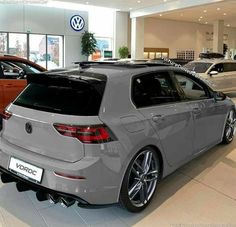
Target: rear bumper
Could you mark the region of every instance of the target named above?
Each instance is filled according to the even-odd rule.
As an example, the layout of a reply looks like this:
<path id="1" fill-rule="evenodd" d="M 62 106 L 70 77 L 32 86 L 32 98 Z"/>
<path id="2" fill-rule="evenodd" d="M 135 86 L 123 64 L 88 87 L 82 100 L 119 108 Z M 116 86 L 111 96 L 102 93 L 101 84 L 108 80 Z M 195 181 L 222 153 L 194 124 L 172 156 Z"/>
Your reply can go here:
<path id="1" fill-rule="evenodd" d="M 74 163 L 65 162 L 43 156 L 42 155 L 33 153 L 29 151 L 13 145 L 9 143 L 0 137 L 0 168 L 1 172 L 5 172 L 20 180 L 25 182 L 37 188 L 41 188 L 45 190 L 54 191 L 74 198 L 78 200 L 86 201 L 86 203 L 99 205 L 110 204 L 118 202 L 120 187 L 122 179 L 121 168 L 115 168 L 115 170 L 111 168 L 111 163 L 114 163 L 114 157 L 105 156 L 97 157 L 86 157 L 79 161 Z M 41 184 L 33 183 L 17 175 L 8 171 L 9 162 L 11 157 L 14 157 L 43 169 L 43 175 Z M 55 175 L 55 172 L 62 173 L 73 176 L 82 176 L 86 179 L 72 179 Z M 109 162 L 109 166 L 105 164 Z M 119 161 L 118 157 L 117 161 Z"/>
<path id="2" fill-rule="evenodd" d="M 26 180 L 26 179 L 20 177 L 14 174 L 0 166 L 0 174 L 7 174 L 5 175 L 13 180 L 10 182 L 16 182 L 14 183 L 22 182 L 32 190 L 38 192 L 36 191 L 41 191 L 45 193 L 46 194 L 56 194 L 60 196 L 71 198 L 79 202 L 80 204 L 89 206 L 90 204 L 86 201 L 85 201 L 78 197 L 74 195 L 61 192 L 50 189 Z"/>

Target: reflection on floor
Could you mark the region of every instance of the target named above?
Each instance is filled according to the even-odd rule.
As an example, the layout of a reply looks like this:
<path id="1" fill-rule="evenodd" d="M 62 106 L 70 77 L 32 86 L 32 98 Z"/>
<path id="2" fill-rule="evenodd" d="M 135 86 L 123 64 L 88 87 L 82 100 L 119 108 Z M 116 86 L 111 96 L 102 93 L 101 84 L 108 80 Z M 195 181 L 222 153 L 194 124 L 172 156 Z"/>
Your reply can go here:
<path id="1" fill-rule="evenodd" d="M 231 224 L 230 227 L 236 227 L 236 139 L 233 143 L 227 146 L 219 145 L 183 167 L 167 178 L 160 184 L 154 199 L 148 208 L 142 214 L 131 214 L 116 205 L 105 208 L 95 209 L 84 209 L 80 208 L 75 205 L 67 209 L 63 208 L 59 205 L 52 205 L 47 201 L 41 203 L 37 201 L 33 192 L 18 193 L 13 183 L 9 184 L 4 184 L 0 183 L 0 227 L 15 227 L 36 226 L 40 227 L 49 226 L 104 226 L 111 227 L 115 226 L 119 227 L 126 226 L 150 226 L 165 227 L 183 226 L 186 224 L 216 224 L 216 226 Z"/>

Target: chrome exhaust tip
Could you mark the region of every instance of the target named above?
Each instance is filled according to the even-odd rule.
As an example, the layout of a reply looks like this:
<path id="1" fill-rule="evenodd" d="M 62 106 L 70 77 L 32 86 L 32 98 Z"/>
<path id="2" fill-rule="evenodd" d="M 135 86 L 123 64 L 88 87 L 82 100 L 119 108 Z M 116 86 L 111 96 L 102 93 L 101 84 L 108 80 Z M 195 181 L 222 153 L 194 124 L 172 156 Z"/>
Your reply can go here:
<path id="1" fill-rule="evenodd" d="M 59 195 L 55 194 L 48 194 L 47 197 L 49 201 L 51 204 L 55 204 L 59 202 L 60 198 Z"/>
<path id="2" fill-rule="evenodd" d="M 75 199 L 70 198 L 66 197 L 60 197 L 60 205 L 65 208 L 67 208 L 71 206 L 75 203 Z"/>

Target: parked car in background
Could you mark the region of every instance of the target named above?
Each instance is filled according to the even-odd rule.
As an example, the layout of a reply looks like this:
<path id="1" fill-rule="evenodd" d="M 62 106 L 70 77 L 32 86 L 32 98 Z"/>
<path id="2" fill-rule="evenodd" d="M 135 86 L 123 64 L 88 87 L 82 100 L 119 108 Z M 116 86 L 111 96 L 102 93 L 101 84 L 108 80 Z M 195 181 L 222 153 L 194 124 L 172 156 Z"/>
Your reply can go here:
<path id="1" fill-rule="evenodd" d="M 224 55 L 220 53 L 206 52 L 208 53 L 200 53 L 199 56 L 200 59 L 224 59 Z"/>
<path id="2" fill-rule="evenodd" d="M 4 183 L 15 181 L 18 191 L 35 189 L 37 198 L 41 201 L 49 199 L 53 203 L 59 203 L 66 207 L 73 205 L 76 201 L 82 206 L 94 204 L 98 205 L 119 203 L 130 211 L 135 212 L 141 212 L 150 203 L 161 179 L 165 177 L 182 165 L 201 154 L 205 151 L 221 142 L 229 143 L 234 139 L 235 117 L 235 104 L 222 93 L 215 92 L 200 79 L 186 72 L 179 68 L 166 65 L 130 64 L 94 64 L 81 66 L 76 70 L 58 72 L 37 76 L 29 76 L 27 87 L 3 113 L 3 130 L 0 137 L 0 164 L 1 178 Z"/>
<path id="3" fill-rule="evenodd" d="M 203 60 L 198 60 L 190 62 L 183 67 L 187 68 L 189 70 L 197 73 L 202 77 L 209 80 L 214 85 L 212 85 L 214 89 L 225 92 L 232 92 L 236 91 L 236 61 L 232 60 L 216 59 L 201 59 Z"/>
<path id="4" fill-rule="evenodd" d="M 2 112 L 7 105 L 16 98 L 16 97 L 25 87 L 27 83 L 26 79 L 27 75 L 32 74 L 38 73 L 46 71 L 46 69 L 28 60 L 21 58 L 13 56 L 9 56 L 5 55 L 6 56 L 0 56 L 0 112 Z"/>

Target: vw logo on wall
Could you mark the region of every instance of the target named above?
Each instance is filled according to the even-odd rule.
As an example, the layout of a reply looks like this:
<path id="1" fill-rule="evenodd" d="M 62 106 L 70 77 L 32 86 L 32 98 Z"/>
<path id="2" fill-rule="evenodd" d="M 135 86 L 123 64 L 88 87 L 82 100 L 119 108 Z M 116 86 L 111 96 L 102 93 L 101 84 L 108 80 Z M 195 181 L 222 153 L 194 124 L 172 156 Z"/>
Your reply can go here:
<path id="1" fill-rule="evenodd" d="M 70 24 L 73 30 L 74 29 L 76 31 L 80 31 L 84 28 L 85 24 L 85 22 L 83 18 L 79 15 L 75 15 L 73 16 L 72 16 L 70 20 Z"/>

